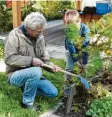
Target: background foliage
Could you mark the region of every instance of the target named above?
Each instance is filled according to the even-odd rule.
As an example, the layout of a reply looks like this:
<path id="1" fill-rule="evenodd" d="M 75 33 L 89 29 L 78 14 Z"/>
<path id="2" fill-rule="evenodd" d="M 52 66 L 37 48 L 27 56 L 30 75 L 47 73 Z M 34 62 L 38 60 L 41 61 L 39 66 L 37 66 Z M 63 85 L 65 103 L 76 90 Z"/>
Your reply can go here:
<path id="1" fill-rule="evenodd" d="M 11 30 L 12 28 L 12 13 L 11 9 L 7 8 L 5 4 L 5 1 L 0 1 L 0 33 L 3 33 L 5 31 L 6 32 Z"/>
<path id="2" fill-rule="evenodd" d="M 22 16 L 22 22 L 26 16 L 27 15 L 32 12 L 38 11 L 44 14 L 46 18 L 49 22 L 49 20 L 61 19 L 63 15 L 63 14 L 58 12 L 61 10 L 68 9 L 74 9 L 75 5 L 75 3 L 70 1 L 49 1 L 47 0 L 43 1 L 39 0 L 41 1 L 29 1 L 28 4 L 27 4 L 23 7 L 21 8 Z M 11 8 L 7 8 L 6 5 L 6 1 L 0 1 L 0 28 L 1 26 L 0 30 L 0 34 L 1 32 L 5 32 L 9 31 L 13 28 L 12 25 L 13 27 L 12 22 L 12 10 Z"/>
<path id="3" fill-rule="evenodd" d="M 43 1 L 29 1 L 29 3 L 22 8 L 21 7 L 22 18 L 22 22 L 26 16 L 27 15 L 32 12 L 38 11 L 42 12 L 45 16 L 47 20 L 49 20 L 62 19 L 63 15 L 63 14 L 58 12 L 58 11 L 66 9 L 71 9 L 75 7 L 75 3 L 70 1 L 50 1 L 47 0 Z M 11 8 L 7 8 L 6 5 L 6 1 L 0 1 L 0 32 L 1 34 L 11 31 L 13 27 L 12 16 L 12 10 Z M 0 57 L 3 57 L 3 43 L 1 39 L 0 42 Z"/>
<path id="4" fill-rule="evenodd" d="M 58 19 L 62 18 L 63 15 L 59 13 L 60 10 L 69 9 L 74 9 L 75 5 L 74 7 L 74 2 L 68 1 L 50 1 L 46 0 L 43 2 L 44 1 L 39 1 L 35 2 L 37 1 L 29 2 L 29 4 L 25 6 L 22 10 L 22 17 L 24 20 L 24 17 L 28 14 L 33 11 L 41 11 L 39 12 L 43 13 L 47 20 L 51 20 Z"/>

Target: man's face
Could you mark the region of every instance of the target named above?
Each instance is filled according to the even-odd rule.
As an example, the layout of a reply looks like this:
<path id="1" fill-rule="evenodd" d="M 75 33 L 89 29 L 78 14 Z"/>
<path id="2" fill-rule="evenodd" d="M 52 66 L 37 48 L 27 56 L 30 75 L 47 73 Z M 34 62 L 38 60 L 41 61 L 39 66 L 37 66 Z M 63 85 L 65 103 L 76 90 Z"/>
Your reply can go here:
<path id="1" fill-rule="evenodd" d="M 31 30 L 30 28 L 27 28 L 27 31 L 30 36 L 34 38 L 38 36 L 42 31 L 42 27 L 43 29 L 42 25 L 38 25 L 35 30 Z"/>

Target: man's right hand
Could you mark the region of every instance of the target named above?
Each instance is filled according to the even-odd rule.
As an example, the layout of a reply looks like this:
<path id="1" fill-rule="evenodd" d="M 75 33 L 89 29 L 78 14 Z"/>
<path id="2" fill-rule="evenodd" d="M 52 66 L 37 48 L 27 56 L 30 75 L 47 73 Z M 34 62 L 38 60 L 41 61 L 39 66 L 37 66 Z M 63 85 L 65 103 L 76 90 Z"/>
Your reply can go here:
<path id="1" fill-rule="evenodd" d="M 42 61 L 38 58 L 33 58 L 32 62 L 33 66 L 43 66 L 44 62 Z"/>

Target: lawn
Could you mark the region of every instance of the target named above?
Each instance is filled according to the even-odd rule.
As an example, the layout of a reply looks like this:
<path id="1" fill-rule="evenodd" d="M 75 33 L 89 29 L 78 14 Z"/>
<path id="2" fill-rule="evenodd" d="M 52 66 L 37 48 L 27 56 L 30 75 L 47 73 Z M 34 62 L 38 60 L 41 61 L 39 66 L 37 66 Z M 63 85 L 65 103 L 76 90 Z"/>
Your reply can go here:
<path id="1" fill-rule="evenodd" d="M 5 75 L 5 73 L 0 73 L 0 117 L 38 117 L 39 115 L 40 114 L 51 108 L 59 101 L 61 96 L 63 92 L 64 75 L 63 73 L 53 73 L 44 71 L 44 73 L 51 82 L 55 84 L 56 88 L 57 87 L 59 91 L 59 95 L 55 98 L 39 97 L 37 96 L 35 101 L 35 105 L 40 105 L 41 107 L 41 113 L 38 113 L 38 114 L 35 112 L 29 111 L 31 110 L 24 109 L 20 107 L 20 102 L 22 98 L 22 94 L 21 89 L 14 87 L 8 84 L 7 79 Z M 65 62 L 62 60 L 52 60 L 53 62 L 63 68 L 65 68 Z"/>
<path id="2" fill-rule="evenodd" d="M 17 88 L 12 86 L 8 84 L 7 79 L 5 75 L 5 73 L 0 73 L 0 117 L 39 117 L 39 115 L 48 110 L 52 108 L 60 100 L 62 95 L 63 95 L 64 78 L 64 74 L 62 73 L 54 73 L 48 72 L 44 70 L 43 69 L 44 76 L 45 74 L 47 78 L 58 88 L 59 94 L 56 98 L 39 97 L 37 96 L 35 101 L 35 105 L 40 106 L 41 106 L 41 112 L 39 113 L 33 112 L 29 110 L 21 108 L 20 103 L 20 102 L 22 99 L 22 93 L 20 88 Z M 91 76 L 92 78 L 102 67 L 102 62 L 96 60 L 100 57 L 94 57 L 88 65 L 88 73 L 86 78 L 88 78 L 88 80 L 91 80 Z M 65 69 L 65 64 L 64 60 L 61 60 L 51 59 L 52 63 L 53 62 L 64 69 Z M 97 91 L 95 88 L 96 93 L 97 92 L 95 96 L 99 95 L 98 94 L 98 92 L 103 92 L 103 89 Z M 92 87 L 92 90 L 89 91 L 92 93 L 94 93 L 91 91 L 94 90 L 94 87 Z M 92 85 L 94 86 L 94 84 Z M 108 84 L 107 86 L 109 86 Z M 102 94 L 101 95 L 102 97 Z"/>

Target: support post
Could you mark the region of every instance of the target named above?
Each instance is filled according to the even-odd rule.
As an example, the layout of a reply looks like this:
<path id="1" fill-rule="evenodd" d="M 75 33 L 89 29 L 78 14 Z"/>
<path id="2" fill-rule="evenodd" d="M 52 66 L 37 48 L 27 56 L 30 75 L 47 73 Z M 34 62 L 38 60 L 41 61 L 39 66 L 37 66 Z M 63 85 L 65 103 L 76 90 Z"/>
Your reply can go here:
<path id="1" fill-rule="evenodd" d="M 21 1 L 12 1 L 12 5 L 13 19 L 13 28 L 15 28 L 19 26 L 20 24 L 21 26 Z"/>
<path id="2" fill-rule="evenodd" d="M 82 0 L 76 0 L 76 10 L 82 10 Z"/>

